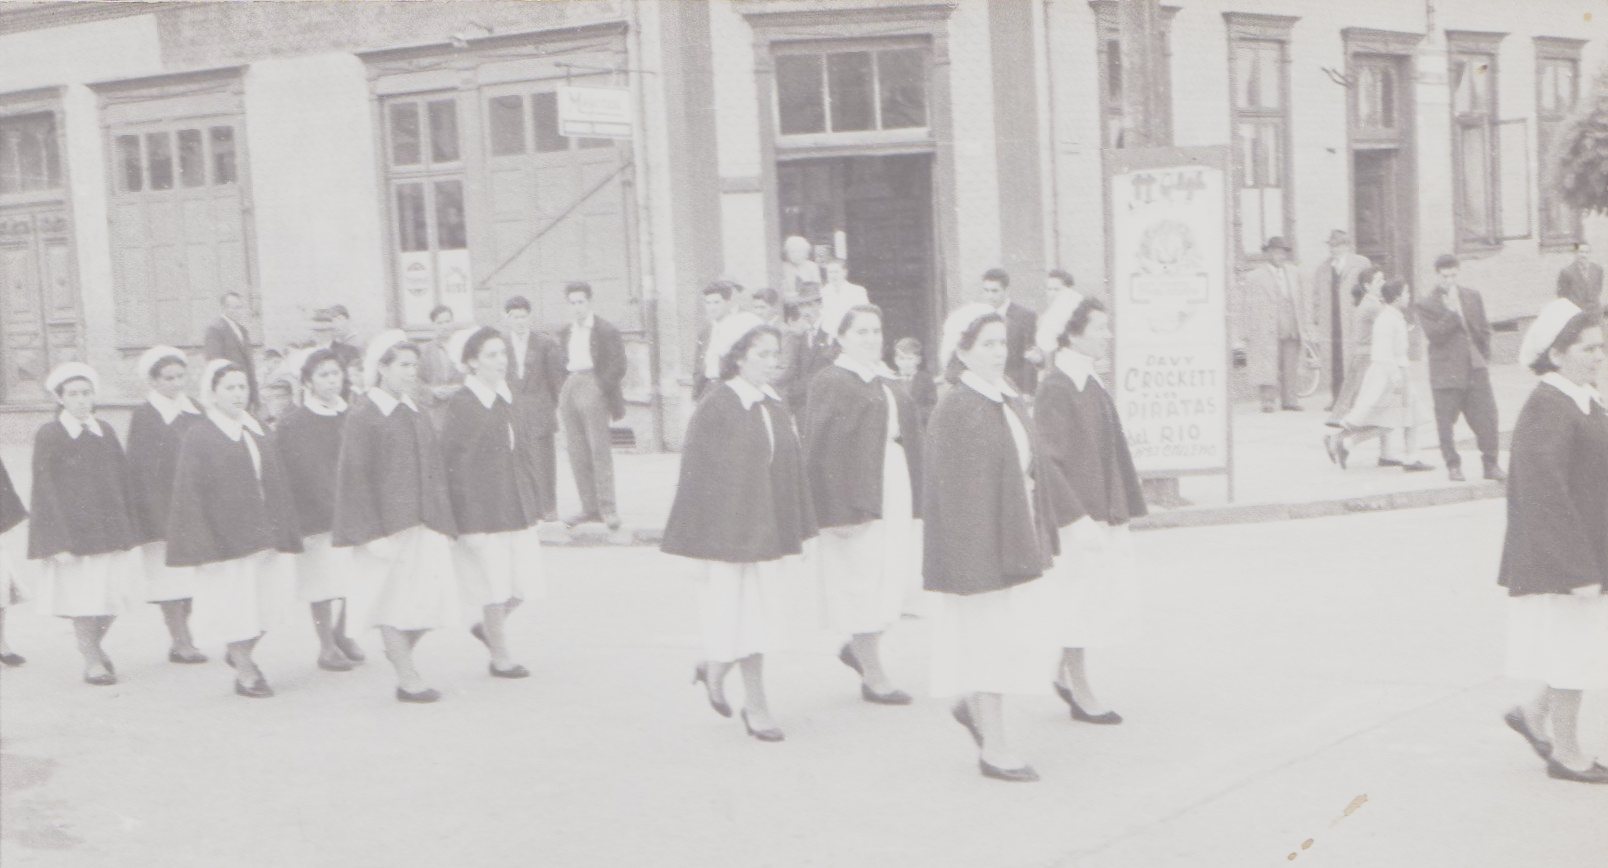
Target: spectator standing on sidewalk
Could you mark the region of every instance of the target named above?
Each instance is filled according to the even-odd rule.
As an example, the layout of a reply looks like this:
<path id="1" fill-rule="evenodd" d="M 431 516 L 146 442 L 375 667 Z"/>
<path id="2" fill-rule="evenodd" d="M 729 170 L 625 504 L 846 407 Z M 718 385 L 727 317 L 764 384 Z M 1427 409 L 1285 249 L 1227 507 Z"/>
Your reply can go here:
<path id="1" fill-rule="evenodd" d="M 1362 376 L 1356 399 L 1340 422 L 1342 430 L 1326 437 L 1325 443 L 1330 459 L 1344 469 L 1350 453 L 1348 442 L 1377 435 L 1381 442 L 1380 466 L 1399 466 L 1409 473 L 1434 469 L 1417 458 L 1417 425 L 1424 412 L 1411 381 L 1409 354 L 1409 328 L 1403 309 L 1409 304 L 1406 284 L 1399 279 L 1386 282 L 1380 287 L 1378 309 L 1370 326 L 1371 344 L 1366 355 L 1370 365 Z M 1389 451 L 1398 435 L 1405 451 L 1400 459 L 1393 457 Z"/>
<path id="2" fill-rule="evenodd" d="M 1574 244 L 1575 260 L 1559 272 L 1557 283 L 1557 296 L 1571 301 L 1591 318 L 1600 319 L 1604 314 L 1603 298 L 1604 280 L 1604 268 L 1590 260 L 1590 245 L 1583 241 Z"/>
<path id="3" fill-rule="evenodd" d="M 1014 388 L 1024 395 L 1032 395 L 1037 381 L 1037 366 L 1029 357 L 1035 340 L 1037 328 L 1037 316 L 1035 312 L 1011 300 L 1009 292 L 1010 276 L 1006 270 L 997 267 L 986 270 L 981 279 L 980 301 L 992 307 L 1005 322 L 1007 329 L 1008 355 L 1005 374 Z"/>
<path id="4" fill-rule="evenodd" d="M 558 427 L 558 398 L 564 375 L 563 354 L 557 343 L 546 335 L 533 329 L 531 304 L 525 297 L 516 294 L 506 301 L 504 307 L 508 330 L 504 338 L 509 357 L 507 382 L 514 395 L 516 426 L 521 445 L 536 472 L 541 519 L 545 521 L 557 521 L 556 476 L 556 434 Z"/>
<path id="5" fill-rule="evenodd" d="M 623 420 L 626 414 L 621 385 L 627 369 L 623 339 L 617 327 L 592 312 L 593 295 L 591 286 L 582 280 L 567 284 L 564 292 L 572 321 L 559 332 L 559 343 L 564 352 L 566 377 L 560 391 L 559 404 L 570 462 L 581 505 L 581 514 L 565 520 L 571 527 L 586 521 L 603 521 L 611 531 L 619 528 L 609 427 L 610 420 Z"/>
<path id="6" fill-rule="evenodd" d="M 1269 257 L 1244 277 L 1244 296 L 1236 336 L 1236 346 L 1245 353 L 1247 378 L 1258 388 L 1263 412 L 1272 413 L 1280 409 L 1298 411 L 1302 409 L 1296 395 L 1302 346 L 1310 342 L 1313 316 L 1309 293 L 1293 260 L 1293 250 L 1282 237 L 1273 236 L 1263 245 L 1263 252 Z"/>
<path id="7" fill-rule="evenodd" d="M 719 384 L 719 359 L 714 350 L 714 345 L 722 339 L 718 335 L 724 321 L 739 312 L 740 308 L 738 297 L 742 288 L 732 281 L 716 280 L 705 286 L 702 294 L 703 306 L 707 321 L 700 332 L 693 356 L 693 397 L 696 402 L 711 386 Z"/>
<path id="8" fill-rule="evenodd" d="M 1473 289 L 1459 285 L 1460 262 L 1455 255 L 1443 254 L 1434 262 L 1439 281 L 1435 289 L 1415 305 L 1414 312 L 1428 342 L 1430 375 L 1439 443 L 1450 479 L 1464 481 L 1453 427 L 1461 415 L 1475 434 L 1482 457 L 1485 479 L 1500 481 L 1507 477 L 1499 464 L 1498 412 L 1489 374 L 1491 332 L 1481 295 Z"/>
<path id="9" fill-rule="evenodd" d="M 26 664 L 26 658 L 14 652 L 5 640 L 4 625 L 7 608 L 25 599 L 21 586 L 20 569 L 15 557 L 20 548 L 18 539 L 26 530 L 16 530 L 29 516 L 4 464 L 0 460 L 0 664 L 13 667 Z M 20 545 L 25 548 L 26 542 L 21 540 Z"/>
<path id="10" fill-rule="evenodd" d="M 445 407 L 452 395 L 463 388 L 464 373 L 452 359 L 446 348 L 448 340 L 457 329 L 453 310 L 445 305 L 437 305 L 431 312 L 430 318 L 434 331 L 432 340 L 422 346 L 418 379 L 419 385 L 417 397 L 420 406 L 430 417 L 438 430 L 444 421 Z"/>
<path id="11" fill-rule="evenodd" d="M 841 310 L 854 305 L 870 303 L 868 293 L 865 287 L 849 282 L 847 277 L 848 265 L 844 259 L 829 258 L 823 263 L 822 268 L 825 280 L 820 288 L 823 310 Z"/>
<path id="12" fill-rule="evenodd" d="M 710 349 L 720 357 L 719 384 L 696 406 L 688 425 L 677 487 L 661 551 L 700 562 L 696 587 L 704 656 L 695 669 L 694 684 L 703 684 L 709 705 L 724 718 L 732 715 L 724 691 L 724 679 L 734 667 L 741 669 L 745 695 L 742 719 L 749 736 L 769 743 L 786 738 L 771 716 L 764 681 L 764 655 L 778 645 L 787 625 L 794 588 L 803 575 L 802 543 L 818 532 L 793 418 L 771 385 L 781 345 L 776 331 L 748 313 L 740 313 L 717 336 Z"/>
<path id="13" fill-rule="evenodd" d="M 1328 311 L 1329 362 L 1331 394 L 1331 412 L 1338 416 L 1345 412 L 1337 407 L 1354 378 L 1366 370 L 1366 363 L 1356 367 L 1352 360 L 1358 349 L 1367 347 L 1367 338 L 1360 339 L 1355 335 L 1362 310 L 1354 304 L 1353 293 L 1363 272 L 1373 265 L 1368 258 L 1355 253 L 1351 237 L 1345 230 L 1334 229 L 1327 241 L 1331 254 L 1316 270 L 1310 285 L 1312 292 L 1321 299 L 1320 305 Z M 1352 387 L 1349 393 L 1354 397 L 1356 389 Z"/>
<path id="14" fill-rule="evenodd" d="M 249 386 L 249 410 L 255 413 L 259 402 L 257 370 L 252 352 L 250 335 L 245 325 L 249 315 L 249 307 L 243 295 L 230 290 L 220 295 L 221 316 L 207 327 L 203 341 L 203 355 L 206 360 L 224 359 L 237 365 L 245 372 Z"/>
<path id="15" fill-rule="evenodd" d="M 803 418 L 806 412 L 809 384 L 817 372 L 831 364 L 836 349 L 831 337 L 821 326 L 822 304 L 817 287 L 807 285 L 798 300 L 799 328 L 784 336 L 783 345 L 782 373 L 778 386 L 795 418 Z"/>
<path id="16" fill-rule="evenodd" d="M 1584 691 L 1608 689 L 1608 535 L 1602 532 L 1608 525 L 1608 411 L 1591 381 L 1605 357 L 1601 320 L 1561 298 L 1544 308 L 1524 338 L 1520 359 L 1542 378 L 1522 410 L 1513 433 L 1507 528 L 1498 583 L 1510 594 L 1506 670 L 1510 677 L 1542 681 L 1546 686 L 1531 704 L 1511 709 L 1505 719 L 1544 760 L 1550 778 L 1608 785 L 1608 767 L 1585 753 L 1580 742 L 1580 712 Z"/>
<path id="17" fill-rule="evenodd" d="M 1356 276 L 1356 281 L 1349 291 L 1346 305 L 1348 312 L 1345 318 L 1350 324 L 1347 329 L 1346 368 L 1343 377 L 1343 385 L 1330 409 L 1330 416 L 1326 424 L 1330 427 L 1340 428 L 1344 417 L 1354 406 L 1370 363 L 1374 324 L 1382 308 L 1381 291 L 1385 281 L 1384 274 L 1380 269 L 1370 266 L 1361 270 Z"/>
<path id="18" fill-rule="evenodd" d="M 783 247 L 784 261 L 782 267 L 782 293 L 784 302 L 791 304 L 798 295 L 802 294 L 805 284 L 821 285 L 823 279 L 820 266 L 812 260 L 813 250 L 808 240 L 802 236 L 793 235 L 786 238 Z"/>

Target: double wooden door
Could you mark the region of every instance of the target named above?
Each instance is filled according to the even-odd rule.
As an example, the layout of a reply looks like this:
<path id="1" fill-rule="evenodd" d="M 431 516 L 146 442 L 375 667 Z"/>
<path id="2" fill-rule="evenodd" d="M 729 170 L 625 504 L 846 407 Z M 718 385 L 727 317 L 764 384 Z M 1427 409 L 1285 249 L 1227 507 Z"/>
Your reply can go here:
<path id="1" fill-rule="evenodd" d="M 0 399 L 7 403 L 32 403 L 50 400 L 42 383 L 52 365 L 79 357 L 80 319 L 77 290 L 72 266 L 70 221 L 63 205 L 57 202 L 26 206 L 0 208 L 0 370 Z"/>

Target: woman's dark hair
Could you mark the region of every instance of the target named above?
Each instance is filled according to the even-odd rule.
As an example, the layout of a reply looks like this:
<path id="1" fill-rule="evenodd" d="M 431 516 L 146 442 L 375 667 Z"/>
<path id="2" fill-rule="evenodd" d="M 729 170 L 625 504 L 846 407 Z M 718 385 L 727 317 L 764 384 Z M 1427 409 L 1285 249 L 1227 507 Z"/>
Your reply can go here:
<path id="1" fill-rule="evenodd" d="M 231 362 L 217 368 L 213 373 L 208 386 L 208 391 L 215 391 L 224 376 L 230 373 L 239 372 L 244 376 L 246 372 L 242 367 L 237 364 Z"/>
<path id="2" fill-rule="evenodd" d="M 884 316 L 880 307 L 868 303 L 855 305 L 847 310 L 837 325 L 836 336 L 841 337 L 850 328 L 857 317 L 862 314 L 868 314 L 875 315 L 880 322 Z"/>
<path id="3" fill-rule="evenodd" d="M 1356 282 L 1350 291 L 1354 305 L 1359 305 L 1366 295 L 1367 287 L 1381 271 L 1378 267 L 1370 266 L 1362 270 L 1359 274 Z"/>
<path id="4" fill-rule="evenodd" d="M 590 301 L 593 297 L 593 291 L 591 285 L 585 281 L 571 281 L 566 284 L 564 291 L 564 296 L 567 301 L 569 296 L 575 293 L 582 293 Z"/>
<path id="5" fill-rule="evenodd" d="M 147 373 L 147 379 L 150 380 L 158 378 L 166 368 L 171 365 L 178 365 L 188 368 L 188 360 L 174 355 L 165 355 L 152 363 Z"/>
<path id="6" fill-rule="evenodd" d="M 334 362 L 342 374 L 342 392 L 346 387 L 346 367 L 341 361 L 340 356 L 331 348 L 321 348 L 311 353 L 303 363 L 299 372 L 300 382 L 304 385 L 309 384 L 320 366 L 328 362 Z"/>
<path id="7" fill-rule="evenodd" d="M 755 291 L 752 296 L 755 300 L 760 301 L 770 306 L 775 307 L 780 304 L 780 296 L 775 289 L 769 288 L 763 288 Z"/>
<path id="8" fill-rule="evenodd" d="M 718 295 L 728 301 L 736 294 L 740 293 L 742 287 L 733 281 L 721 280 L 715 280 L 704 287 L 701 296 Z"/>
<path id="9" fill-rule="evenodd" d="M 464 344 L 462 358 L 455 360 L 466 365 L 470 360 L 478 358 L 485 344 L 494 339 L 502 340 L 502 334 L 497 330 L 490 327 L 481 327 L 467 338 Z"/>
<path id="10" fill-rule="evenodd" d="M 399 353 L 411 353 L 417 359 L 420 355 L 419 347 L 411 341 L 402 341 L 388 348 L 378 361 L 377 368 L 387 367 L 396 361 Z M 363 358 L 352 359 L 352 363 L 361 367 L 364 363 Z"/>
<path id="11" fill-rule="evenodd" d="M 1577 344 L 1584 332 L 1595 324 L 1594 317 L 1584 311 L 1572 316 L 1546 351 L 1530 362 L 1529 368 L 1538 375 L 1559 371 L 1558 366 L 1551 360 L 1551 352 L 1566 352 Z"/>
<path id="12" fill-rule="evenodd" d="M 430 310 L 429 319 L 430 323 L 435 323 L 439 316 L 444 313 L 454 315 L 453 309 L 445 304 L 438 304 Z"/>
<path id="13" fill-rule="evenodd" d="M 740 362 L 748 353 L 761 336 L 770 335 L 780 341 L 780 332 L 776 327 L 766 324 L 753 327 L 734 343 L 731 349 L 720 358 L 719 379 L 725 381 L 737 376 Z"/>
<path id="14" fill-rule="evenodd" d="M 1406 289 L 1406 282 L 1401 278 L 1387 280 L 1381 290 L 1381 300 L 1387 305 L 1395 303 L 1402 295 Z"/>
<path id="15" fill-rule="evenodd" d="M 521 295 L 514 295 L 507 299 L 504 304 L 504 312 L 507 313 L 517 309 L 530 313 L 532 310 L 531 304 L 528 299 Z"/>
<path id="16" fill-rule="evenodd" d="M 1106 307 L 1098 298 L 1086 297 L 1077 305 L 1062 332 L 1058 337 L 1058 347 L 1069 347 L 1071 338 L 1081 336 L 1085 333 L 1094 312 L 1106 312 Z"/>
<path id="17" fill-rule="evenodd" d="M 992 323 L 1004 324 L 1004 318 L 997 313 L 989 313 L 974 320 L 962 333 L 956 346 L 956 350 L 970 350 L 975 344 L 983 328 Z M 964 364 L 959 360 L 958 354 L 948 360 L 945 368 L 944 377 L 946 381 L 952 384 L 957 383 L 965 368 Z"/>

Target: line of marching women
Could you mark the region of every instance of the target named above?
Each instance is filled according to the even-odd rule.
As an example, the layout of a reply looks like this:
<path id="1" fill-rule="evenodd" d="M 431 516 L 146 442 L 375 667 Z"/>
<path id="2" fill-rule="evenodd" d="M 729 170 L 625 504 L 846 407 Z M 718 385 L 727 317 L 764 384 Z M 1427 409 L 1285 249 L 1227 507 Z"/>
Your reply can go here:
<path id="1" fill-rule="evenodd" d="M 116 618 L 144 602 L 159 604 L 171 639 L 171 663 L 205 664 L 201 646 L 223 647 L 238 695 L 269 698 L 275 692 L 252 656 L 259 641 L 305 606 L 319 642 L 318 668 L 348 672 L 367 659 L 354 634 L 358 628 L 377 627 L 386 656 L 396 670 L 398 701 L 428 704 L 441 698 L 416 666 L 415 649 L 427 630 L 464 626 L 488 648 L 490 675 L 511 680 L 529 676 L 508 650 L 508 618 L 525 599 L 541 592 L 538 479 L 515 433 L 505 340 L 495 329 L 463 329 L 446 345 L 452 360 L 466 374 L 466 387 L 447 404 L 442 437 L 414 401 L 421 349 L 397 330 L 371 340 L 364 359 L 365 390 L 348 405 L 348 366 L 329 348 L 294 355 L 303 399 L 269 435 L 247 409 L 251 391 L 247 371 L 226 360 L 213 360 L 194 378 L 183 351 L 155 346 L 138 361 L 151 392 L 132 415 L 126 453 L 112 428 L 94 414 L 100 378 L 92 367 L 76 362 L 59 365 L 45 380 L 62 409 L 34 438 L 31 502 L 26 509 L 0 465 L 0 663 L 25 663 L 4 643 L 4 609 L 34 584 L 41 611 L 72 620 L 89 685 L 115 685 L 119 675 L 101 644 Z M 15 554 L 24 525 L 33 581 L 23 582 Z"/>
<path id="2" fill-rule="evenodd" d="M 1110 351 L 1110 320 L 1099 300 L 1060 297 L 1039 320 L 1037 339 L 1046 367 L 1033 399 L 1034 413 L 1005 373 L 1009 354 L 1007 325 L 995 307 L 972 303 L 953 312 L 944 323 L 940 356 L 948 384 L 923 432 L 917 411 L 885 365 L 880 309 L 853 303 L 825 312 L 820 323 L 836 344 L 836 359 L 811 378 L 803 418 L 796 421 L 773 387 L 781 340 L 776 328 L 744 313 L 710 340 L 722 385 L 707 391 L 692 416 L 662 551 L 693 560 L 704 655 L 692 677 L 718 715 L 733 716 L 725 685 L 731 669 L 739 669 L 744 691 L 740 717 L 748 734 L 764 742 L 786 738 L 767 702 L 763 657 L 779 646 L 801 600 L 815 597 L 826 628 L 842 638 L 837 658 L 859 676 L 862 699 L 877 706 L 911 703 L 881 660 L 880 639 L 899 620 L 904 599 L 918 579 L 925 590 L 932 629 L 930 684 L 933 694 L 956 699 L 950 713 L 976 743 L 981 774 L 1006 781 L 1037 781 L 1037 774 L 1006 736 L 1006 697 L 1055 690 L 1077 721 L 1109 725 L 1123 718 L 1098 700 L 1086 669 L 1087 652 L 1121 639 L 1133 618 L 1136 592 L 1128 523 L 1147 509 L 1114 403 L 1094 372 Z"/>

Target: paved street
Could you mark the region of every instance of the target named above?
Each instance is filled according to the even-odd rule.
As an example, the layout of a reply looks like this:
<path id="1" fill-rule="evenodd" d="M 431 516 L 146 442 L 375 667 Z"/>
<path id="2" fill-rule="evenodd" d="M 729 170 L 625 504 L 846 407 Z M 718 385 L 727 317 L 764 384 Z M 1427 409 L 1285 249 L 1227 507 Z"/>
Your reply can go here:
<path id="1" fill-rule="evenodd" d="M 1502 596 L 1492 582 L 1503 523 L 1500 500 L 1424 510 L 1141 534 L 1148 622 L 1140 641 L 1098 657 L 1096 675 L 1129 723 L 1111 729 L 1072 724 L 1048 694 L 1015 703 L 1015 734 L 1045 781 L 1013 786 L 978 777 L 970 744 L 936 699 L 897 709 L 862 704 L 829 636 L 806 635 L 768 662 L 773 703 L 789 741 L 773 747 L 744 737 L 740 723 L 717 718 L 687 682 L 698 639 L 684 567 L 644 547 L 549 551 L 550 600 L 520 611 L 515 647 L 537 673 L 529 682 L 494 682 L 467 633 L 427 636 L 420 659 L 447 698 L 432 708 L 399 705 L 373 635 L 371 663 L 349 675 L 316 671 L 310 624 L 269 635 L 260 658 L 280 696 L 263 702 L 235 698 L 223 665 L 187 668 L 161 662 L 164 642 L 155 610 L 119 622 L 107 644 L 125 681 L 111 690 L 82 686 L 67 624 L 31 615 L 12 618 L 11 640 L 31 661 L 3 674 L 3 830 L 0 863 L 8 867 L 148 865 L 255 868 L 353 866 L 1214 866 L 1301 865 L 1593 866 L 1608 852 L 1608 791 L 1552 781 L 1499 715 L 1529 688 L 1501 680 Z M 927 634 L 922 621 L 906 621 L 889 637 L 890 666 L 904 686 L 924 687 Z M 1591 697 L 1589 742 L 1608 750 L 1608 702 Z"/>

